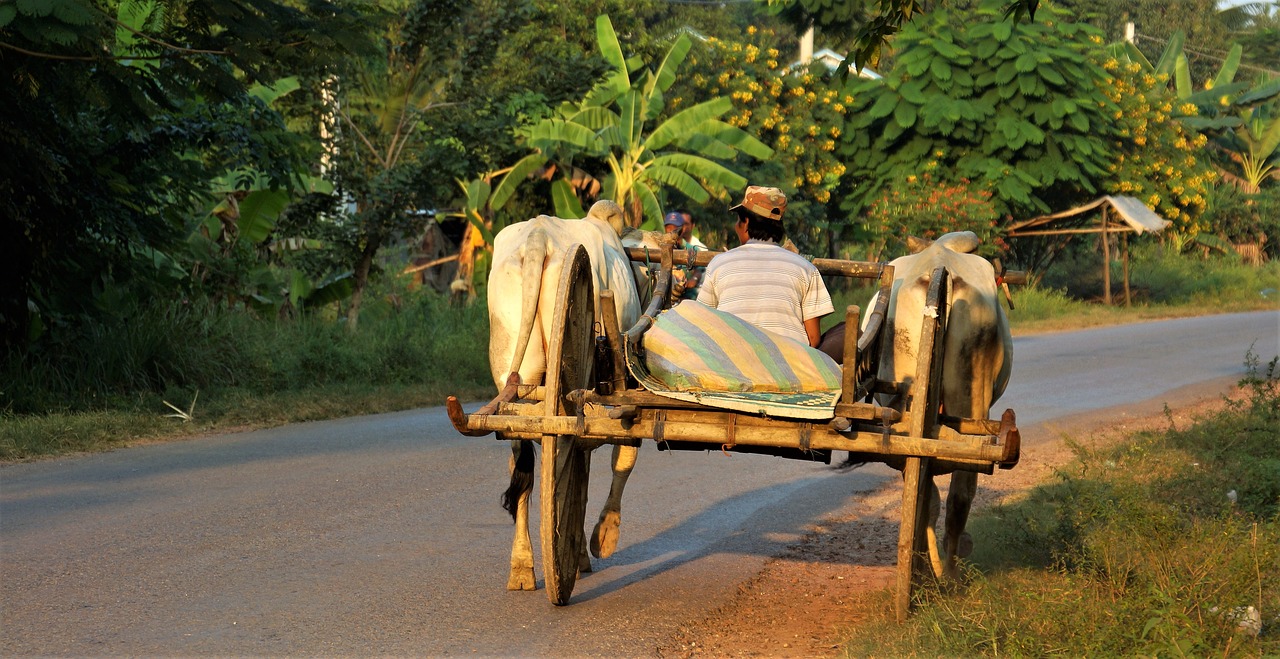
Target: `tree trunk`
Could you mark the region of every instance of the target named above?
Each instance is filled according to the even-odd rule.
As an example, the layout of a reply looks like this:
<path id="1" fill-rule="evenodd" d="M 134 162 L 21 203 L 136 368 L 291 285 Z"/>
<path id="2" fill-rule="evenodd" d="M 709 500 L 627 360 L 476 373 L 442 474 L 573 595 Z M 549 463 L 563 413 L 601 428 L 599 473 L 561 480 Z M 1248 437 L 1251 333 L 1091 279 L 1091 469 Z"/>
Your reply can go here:
<path id="1" fill-rule="evenodd" d="M 354 287 L 347 314 L 347 329 L 351 332 L 356 332 L 363 294 L 367 283 L 371 266 L 382 241 L 382 237 L 378 235 L 368 236 L 365 247 L 357 264 L 354 274 Z"/>

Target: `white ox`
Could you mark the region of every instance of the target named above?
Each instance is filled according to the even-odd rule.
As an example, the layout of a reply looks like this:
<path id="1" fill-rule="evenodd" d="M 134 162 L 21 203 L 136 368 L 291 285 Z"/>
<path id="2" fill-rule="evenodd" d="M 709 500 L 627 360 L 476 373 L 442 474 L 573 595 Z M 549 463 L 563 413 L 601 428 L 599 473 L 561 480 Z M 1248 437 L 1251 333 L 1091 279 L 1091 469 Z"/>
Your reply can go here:
<path id="1" fill-rule="evenodd" d="M 511 372 L 518 373 L 523 384 L 540 384 L 547 370 L 546 358 L 553 322 L 551 318 L 567 247 L 582 243 L 589 256 L 596 296 L 603 290 L 613 290 L 620 328 L 631 328 L 641 312 L 629 260 L 618 237 L 625 226 L 621 208 L 612 201 L 597 202 L 583 220 L 567 220 L 544 215 L 503 228 L 494 239 L 493 266 L 487 288 L 491 329 L 489 352 L 491 372 L 497 387 L 502 390 Z M 528 505 L 533 481 L 533 450 L 523 441 L 512 441 L 511 483 L 501 501 L 516 522 L 508 584 L 510 590 L 535 590 L 532 549 L 529 533 Z M 611 556 L 617 544 L 622 491 L 635 461 L 637 448 L 615 445 L 613 453 L 613 483 L 592 535 L 591 552 L 598 557 Z M 590 560 L 584 553 L 579 560 L 581 572 L 591 571 Z M 597 296 L 595 318 L 601 317 Z"/>
<path id="2" fill-rule="evenodd" d="M 949 281 L 941 393 L 942 412 L 957 417 L 987 419 L 992 404 L 1001 396 L 1008 381 L 1012 364 L 1012 341 L 1007 318 L 998 302 L 995 272 L 989 261 L 972 253 L 980 241 L 971 231 L 946 234 L 920 252 L 893 260 L 895 275 L 884 330 L 893 341 L 893 350 L 880 360 L 878 379 L 909 383 L 915 379 L 918 347 L 931 273 L 938 267 L 946 267 Z M 930 556 L 936 576 L 952 578 L 957 576 L 957 556 L 967 556 L 973 543 L 964 530 L 977 485 L 977 473 L 969 471 L 954 471 L 949 489 L 941 557 L 935 531 L 939 502 L 938 488 L 931 483 L 928 535 Z"/>

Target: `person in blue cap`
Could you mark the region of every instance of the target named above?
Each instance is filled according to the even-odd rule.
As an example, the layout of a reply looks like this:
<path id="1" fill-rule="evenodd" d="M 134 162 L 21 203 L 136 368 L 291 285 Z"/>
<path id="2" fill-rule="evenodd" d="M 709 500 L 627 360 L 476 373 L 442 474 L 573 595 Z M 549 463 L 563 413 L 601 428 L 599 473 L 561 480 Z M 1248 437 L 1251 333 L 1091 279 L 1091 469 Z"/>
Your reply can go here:
<path id="1" fill-rule="evenodd" d="M 677 265 L 673 270 L 673 279 L 671 297 L 671 301 L 673 305 L 684 299 L 696 299 L 704 268 Z M 690 220 L 692 216 L 682 208 L 668 212 L 664 218 L 664 228 L 667 233 L 672 233 L 679 237 L 678 249 L 697 251 L 698 247 L 690 243 L 687 237 L 692 224 Z"/>

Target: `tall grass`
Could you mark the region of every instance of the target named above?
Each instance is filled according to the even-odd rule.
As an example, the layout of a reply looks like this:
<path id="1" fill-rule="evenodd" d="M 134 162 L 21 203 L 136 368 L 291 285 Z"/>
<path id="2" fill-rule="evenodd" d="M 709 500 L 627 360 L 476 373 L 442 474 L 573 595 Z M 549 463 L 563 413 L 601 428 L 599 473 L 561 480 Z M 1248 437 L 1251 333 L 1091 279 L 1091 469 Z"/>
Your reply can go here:
<path id="1" fill-rule="evenodd" d="M 86 324 L 72 342 L 35 349 L 7 360 L 0 375 L 0 459 L 104 448 L 133 439 L 242 424 L 257 425 L 397 409 L 442 402 L 445 395 L 479 396 L 492 390 L 487 361 L 488 321 L 484 301 L 457 309 L 437 295 L 397 290 L 395 296 L 374 298 L 355 333 L 334 317 L 308 316 L 290 320 L 262 320 L 244 312 L 178 302 L 139 304 L 105 321 Z M 166 402 L 187 411 L 195 400 L 197 423 L 187 428 L 165 414 L 172 412 Z"/>
<path id="2" fill-rule="evenodd" d="M 1138 434 L 1123 443 L 1093 451 L 1076 445 L 1076 461 L 1024 500 L 977 514 L 969 526 L 977 541 L 966 588 L 959 594 L 932 593 L 908 624 L 865 625 L 844 649 L 847 656 L 1043 656 L 1274 656 L 1280 652 L 1280 467 L 1276 438 L 1280 436 L 1280 397 L 1275 360 L 1261 370 L 1250 355 L 1251 374 L 1243 383 L 1249 399 L 1187 427 Z M 1240 623 L 1252 606 L 1263 622 L 1260 636 L 1243 628 Z"/>

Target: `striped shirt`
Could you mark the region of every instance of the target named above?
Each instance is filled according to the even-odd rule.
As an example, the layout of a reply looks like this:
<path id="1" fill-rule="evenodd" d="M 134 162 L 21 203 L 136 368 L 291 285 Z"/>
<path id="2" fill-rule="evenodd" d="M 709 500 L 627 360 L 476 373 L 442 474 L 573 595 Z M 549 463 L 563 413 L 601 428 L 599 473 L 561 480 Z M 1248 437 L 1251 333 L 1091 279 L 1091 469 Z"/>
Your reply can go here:
<path id="1" fill-rule="evenodd" d="M 823 316 L 834 311 L 832 301 L 818 270 L 803 257 L 768 241 L 750 240 L 745 244 L 714 257 L 707 267 L 697 300 L 709 306 L 730 313 L 757 327 L 809 344 L 804 324 L 806 320 Z"/>

